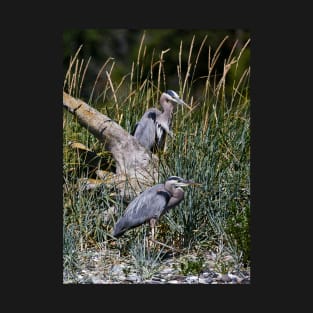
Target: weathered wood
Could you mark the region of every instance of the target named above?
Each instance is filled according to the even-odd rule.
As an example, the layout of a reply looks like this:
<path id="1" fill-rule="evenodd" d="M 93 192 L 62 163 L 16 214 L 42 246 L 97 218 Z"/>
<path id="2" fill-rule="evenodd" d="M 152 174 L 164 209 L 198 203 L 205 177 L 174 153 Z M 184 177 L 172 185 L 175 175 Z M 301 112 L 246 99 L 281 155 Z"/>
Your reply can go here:
<path id="1" fill-rule="evenodd" d="M 127 185 L 131 184 L 131 189 L 136 193 L 141 191 L 141 185 L 148 186 L 153 185 L 158 179 L 158 157 L 145 149 L 138 141 L 118 124 L 107 116 L 101 113 L 83 101 L 75 98 L 64 92 L 63 93 L 63 106 L 70 112 L 76 116 L 79 123 L 86 128 L 97 138 L 104 144 L 106 149 L 111 152 L 113 157 L 116 162 L 116 173 L 115 181 L 120 183 L 118 185 L 123 194 L 127 193 L 125 189 Z"/>

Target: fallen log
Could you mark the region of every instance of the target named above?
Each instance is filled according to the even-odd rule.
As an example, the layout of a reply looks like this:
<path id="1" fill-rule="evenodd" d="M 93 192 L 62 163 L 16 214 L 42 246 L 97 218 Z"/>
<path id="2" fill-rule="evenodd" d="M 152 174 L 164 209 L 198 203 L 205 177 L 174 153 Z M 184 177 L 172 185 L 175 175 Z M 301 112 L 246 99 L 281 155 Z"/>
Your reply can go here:
<path id="1" fill-rule="evenodd" d="M 95 136 L 98 140 L 104 144 L 105 149 L 111 153 L 116 163 L 116 172 L 108 177 L 107 184 L 110 186 L 114 186 L 119 190 L 121 194 L 127 197 L 132 197 L 140 192 L 144 189 L 155 184 L 158 180 L 158 157 L 145 149 L 137 140 L 112 119 L 98 111 L 83 101 L 75 98 L 63 91 L 63 104 L 64 108 L 77 117 L 78 122 Z"/>

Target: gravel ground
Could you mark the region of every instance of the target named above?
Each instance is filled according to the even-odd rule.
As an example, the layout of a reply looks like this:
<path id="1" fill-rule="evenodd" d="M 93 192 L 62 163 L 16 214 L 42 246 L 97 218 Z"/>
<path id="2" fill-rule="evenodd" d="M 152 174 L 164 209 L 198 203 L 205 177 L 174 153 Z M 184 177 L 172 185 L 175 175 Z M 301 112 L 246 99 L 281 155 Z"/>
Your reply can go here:
<path id="1" fill-rule="evenodd" d="M 66 284 L 250 284 L 250 269 L 245 268 L 241 269 L 234 269 L 234 261 L 231 256 L 224 255 L 222 259 L 211 252 L 206 253 L 200 257 L 190 254 L 178 254 L 169 253 L 165 254 L 159 258 L 146 256 L 138 258 L 121 256 L 119 250 L 111 250 L 101 249 L 99 250 L 91 249 L 79 253 L 77 260 L 77 269 L 70 273 L 65 269 L 63 275 L 63 283 Z"/>

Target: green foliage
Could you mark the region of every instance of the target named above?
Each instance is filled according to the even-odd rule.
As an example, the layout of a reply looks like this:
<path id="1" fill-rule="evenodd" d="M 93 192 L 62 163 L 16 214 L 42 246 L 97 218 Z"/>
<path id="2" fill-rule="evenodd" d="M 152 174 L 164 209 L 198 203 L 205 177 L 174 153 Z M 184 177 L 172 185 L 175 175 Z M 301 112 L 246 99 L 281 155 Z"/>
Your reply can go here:
<path id="1" fill-rule="evenodd" d="M 75 236 L 74 225 L 71 225 L 67 226 L 64 222 L 63 229 L 63 259 L 64 275 L 64 279 L 68 279 L 72 277 L 74 272 L 79 268 L 79 265 L 77 261 L 78 242 L 76 237 L 75 239 Z"/>
<path id="2" fill-rule="evenodd" d="M 185 257 L 180 260 L 179 266 L 174 266 L 184 275 L 191 275 L 189 274 L 197 275 L 199 276 L 203 269 L 204 265 L 204 258 L 200 257 L 196 259 L 188 257 Z"/>
<path id="3" fill-rule="evenodd" d="M 161 257 L 162 249 L 155 249 L 155 247 L 148 247 L 147 238 L 141 236 L 141 238 L 137 237 L 137 240 L 134 240 L 130 245 L 129 253 L 132 258 L 132 263 L 138 274 L 143 280 L 151 278 L 159 269 L 161 265 Z"/>
<path id="4" fill-rule="evenodd" d="M 174 174 L 201 183 L 201 187 L 190 187 L 186 190 L 184 201 L 160 219 L 158 226 L 158 240 L 173 246 L 190 250 L 197 248 L 203 251 L 218 251 L 218 255 L 229 254 L 236 263 L 231 265 L 221 262 L 221 270 L 225 271 L 231 267 L 250 265 L 250 94 L 249 39 L 245 42 L 230 40 L 235 45 L 231 46 L 228 39 L 218 43 L 219 48 L 213 49 L 210 45 L 212 33 L 198 32 L 193 45 L 189 40 L 182 42 L 184 53 L 189 52 L 184 62 L 179 53 L 173 55 L 166 53 L 161 57 L 159 53 L 148 52 L 162 37 L 147 30 L 147 42 L 156 41 L 147 47 L 144 40 L 137 50 L 137 60 L 122 79 L 113 80 L 114 67 L 107 80 L 103 82 L 100 89 L 94 89 L 88 96 L 90 104 L 119 123 L 123 127 L 130 132 L 148 107 L 157 106 L 159 97 L 163 90 L 168 88 L 167 63 L 176 64 L 178 71 L 177 83 L 169 85 L 189 104 L 189 109 L 185 107 L 178 107 L 173 118 L 174 138 L 168 138 L 166 151 L 159 156 L 161 181 Z M 110 235 L 116 221 L 122 214 L 128 204 L 114 192 L 103 186 L 95 190 L 83 190 L 78 183 L 81 179 L 94 177 L 94 172 L 90 171 L 77 151 L 70 149 L 68 142 L 79 141 L 99 154 L 105 153 L 104 148 L 87 130 L 80 126 L 72 115 L 64 111 L 63 149 L 64 205 L 64 267 L 74 267 L 75 250 L 97 245 L 102 242 L 113 243 Z M 137 235 L 142 239 L 143 233 L 142 227 L 128 232 L 116 244 L 122 254 L 131 252 L 138 267 L 146 268 L 141 275 L 149 276 L 158 265 L 158 255 L 148 255 L 145 247 L 138 240 L 134 243 L 132 239 Z M 63 89 L 79 96 L 84 89 L 83 66 L 79 67 L 82 61 L 77 58 L 68 74 Z M 184 273 L 199 273 L 204 261 L 200 258 L 196 260 L 187 259 L 181 262 L 180 270 Z M 199 76 L 197 70 L 197 59 L 206 59 L 207 72 Z M 164 30 L 163 35 L 170 36 L 175 30 Z M 174 47 L 183 38 L 178 36 L 173 41 Z M 228 56 L 222 48 L 224 45 L 228 46 Z M 200 81 L 202 88 L 194 89 Z M 80 84 L 75 82 L 80 76 Z M 107 213 L 114 207 L 113 213 Z M 109 59 L 107 64 L 114 64 Z"/>

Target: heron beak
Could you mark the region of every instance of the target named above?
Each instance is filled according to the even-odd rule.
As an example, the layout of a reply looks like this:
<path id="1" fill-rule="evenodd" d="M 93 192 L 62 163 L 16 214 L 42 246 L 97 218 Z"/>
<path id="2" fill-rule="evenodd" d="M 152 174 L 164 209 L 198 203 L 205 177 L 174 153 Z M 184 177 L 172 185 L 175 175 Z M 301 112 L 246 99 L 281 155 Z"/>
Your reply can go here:
<path id="1" fill-rule="evenodd" d="M 186 105 L 186 104 L 183 100 L 179 98 L 175 98 L 175 100 L 177 103 L 182 105 Z"/>
<path id="2" fill-rule="evenodd" d="M 173 102 L 174 101 L 179 104 L 182 105 L 186 106 L 188 109 L 191 109 L 191 107 L 181 99 L 179 98 L 173 98 Z"/>
<path id="3" fill-rule="evenodd" d="M 196 186 L 200 186 L 203 184 L 199 183 L 193 182 L 191 183 L 189 184 L 191 185 Z"/>
<path id="4" fill-rule="evenodd" d="M 195 182 L 191 180 L 189 181 L 189 185 L 197 186 L 201 186 L 203 184 Z"/>
<path id="5" fill-rule="evenodd" d="M 175 185 L 182 187 L 191 185 L 198 186 L 202 185 L 201 183 L 197 183 L 191 180 L 186 180 L 179 182 Z"/>
<path id="6" fill-rule="evenodd" d="M 182 105 L 187 105 L 182 99 L 178 98 L 173 98 L 173 102 L 174 101 L 179 104 Z"/>

